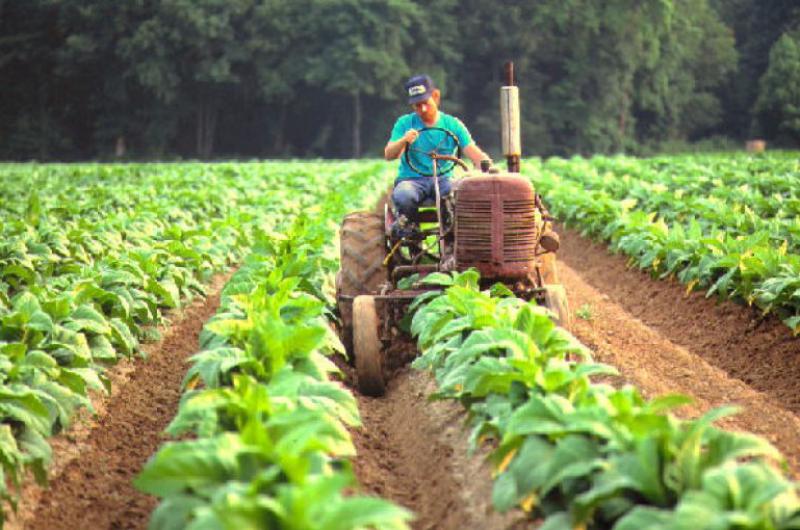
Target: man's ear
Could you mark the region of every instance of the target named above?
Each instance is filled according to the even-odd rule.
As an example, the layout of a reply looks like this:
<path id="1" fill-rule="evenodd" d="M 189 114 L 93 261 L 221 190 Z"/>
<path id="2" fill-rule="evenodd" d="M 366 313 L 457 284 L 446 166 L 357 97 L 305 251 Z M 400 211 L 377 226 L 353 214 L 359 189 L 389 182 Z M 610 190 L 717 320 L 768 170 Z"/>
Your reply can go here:
<path id="1" fill-rule="evenodd" d="M 435 102 L 437 106 L 440 104 L 440 100 L 441 94 L 439 89 L 434 89 L 431 95 Z"/>

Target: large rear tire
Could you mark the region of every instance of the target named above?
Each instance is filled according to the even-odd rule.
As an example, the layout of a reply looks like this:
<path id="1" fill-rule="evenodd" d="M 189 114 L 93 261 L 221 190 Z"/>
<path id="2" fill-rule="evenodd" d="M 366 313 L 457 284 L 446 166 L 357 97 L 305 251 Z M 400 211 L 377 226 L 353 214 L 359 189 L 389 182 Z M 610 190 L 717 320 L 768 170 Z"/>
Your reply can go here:
<path id="1" fill-rule="evenodd" d="M 340 234 L 340 270 L 336 277 L 337 294 L 350 297 L 377 292 L 382 284 L 387 280 L 387 270 L 383 263 L 386 253 L 383 215 L 369 212 L 356 212 L 347 215 L 343 221 Z M 341 339 L 349 354 L 353 354 L 353 312 L 352 301 L 339 298 L 339 311 L 342 322 L 342 333 Z"/>
<path id="2" fill-rule="evenodd" d="M 374 297 L 369 295 L 360 295 L 353 300 L 353 350 L 356 368 L 358 389 L 362 394 L 377 397 L 382 396 L 385 392 L 385 383 L 382 368 L 382 347 L 378 332 L 380 324 L 380 319 L 377 312 Z"/>

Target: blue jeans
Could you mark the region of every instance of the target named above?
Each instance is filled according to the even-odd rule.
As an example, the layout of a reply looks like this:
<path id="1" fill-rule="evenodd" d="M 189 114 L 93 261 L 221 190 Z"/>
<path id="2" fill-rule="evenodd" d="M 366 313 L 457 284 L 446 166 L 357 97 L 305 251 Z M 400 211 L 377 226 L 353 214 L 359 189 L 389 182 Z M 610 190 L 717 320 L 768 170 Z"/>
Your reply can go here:
<path id="1" fill-rule="evenodd" d="M 422 178 L 396 181 L 394 189 L 392 193 L 392 201 L 399 215 L 405 215 L 410 221 L 417 222 L 417 209 L 425 200 L 430 199 L 435 201 L 435 191 L 434 182 L 432 177 L 424 177 Z M 450 179 L 438 177 L 441 198 L 443 198 L 450 193 L 451 187 Z"/>

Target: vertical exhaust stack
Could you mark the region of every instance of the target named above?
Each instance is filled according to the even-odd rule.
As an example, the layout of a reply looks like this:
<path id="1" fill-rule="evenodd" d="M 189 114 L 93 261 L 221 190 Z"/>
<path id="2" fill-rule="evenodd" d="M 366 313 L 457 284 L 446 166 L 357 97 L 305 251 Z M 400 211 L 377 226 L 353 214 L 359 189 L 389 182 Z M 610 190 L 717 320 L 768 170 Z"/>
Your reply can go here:
<path id="1" fill-rule="evenodd" d="M 513 173 L 520 173 L 521 145 L 520 121 L 519 104 L 519 91 L 514 81 L 514 71 L 513 62 L 507 62 L 504 66 L 504 80 L 505 86 L 501 86 L 500 99 L 501 129 L 502 139 L 502 147 L 507 163 L 507 171 Z"/>

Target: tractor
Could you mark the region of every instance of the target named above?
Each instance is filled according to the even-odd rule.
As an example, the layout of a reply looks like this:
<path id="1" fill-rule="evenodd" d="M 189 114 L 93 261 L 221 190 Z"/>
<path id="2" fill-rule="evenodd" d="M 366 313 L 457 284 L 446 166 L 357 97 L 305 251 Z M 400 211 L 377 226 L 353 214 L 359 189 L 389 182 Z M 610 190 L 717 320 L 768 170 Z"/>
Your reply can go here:
<path id="1" fill-rule="evenodd" d="M 354 361 L 358 389 L 363 395 L 380 396 L 385 393 L 386 382 L 384 366 L 389 347 L 401 332 L 399 324 L 414 298 L 436 286 L 419 283 L 421 278 L 435 272 L 463 271 L 473 268 L 480 272 L 482 287 L 501 282 L 519 298 L 535 301 L 548 308 L 557 324 L 569 328 L 570 318 L 565 290 L 558 282 L 555 254 L 559 240 L 551 228 L 551 219 L 529 179 L 520 176 L 519 97 L 513 78 L 513 63 L 505 65 L 505 84 L 501 89 L 501 117 L 503 148 L 507 161 L 507 171 L 502 172 L 486 163 L 476 170 L 469 170 L 461 158 L 457 139 L 448 131 L 434 127 L 422 129 L 419 136 L 430 135 L 438 149 L 422 152 L 409 145 L 403 153 L 410 166 L 435 182 L 435 200 L 419 207 L 420 230 L 410 235 L 397 236 L 392 230 L 394 211 L 389 203 L 384 204 L 383 211 L 350 213 L 344 218 L 340 233 L 341 267 L 336 277 L 336 295 L 341 324 L 342 341 Z M 465 176 L 453 182 L 451 194 L 440 196 L 437 177 L 454 171 L 458 167 L 464 168 Z M 423 157 L 428 157 L 431 175 L 417 170 Z"/>

